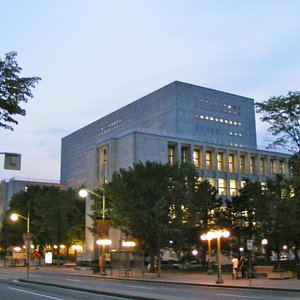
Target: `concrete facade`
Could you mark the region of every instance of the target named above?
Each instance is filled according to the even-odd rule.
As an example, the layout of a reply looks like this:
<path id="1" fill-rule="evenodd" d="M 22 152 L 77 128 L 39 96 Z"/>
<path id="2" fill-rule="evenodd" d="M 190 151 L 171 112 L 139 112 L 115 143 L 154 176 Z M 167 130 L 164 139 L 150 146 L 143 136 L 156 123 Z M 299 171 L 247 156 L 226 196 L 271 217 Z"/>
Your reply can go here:
<path id="1" fill-rule="evenodd" d="M 61 183 L 70 186 L 78 186 L 83 184 L 92 189 L 100 185 L 106 180 L 110 180 L 113 172 L 122 168 L 126 168 L 138 162 L 155 161 L 164 163 L 176 161 L 194 163 L 199 172 L 199 176 L 210 180 L 211 184 L 216 187 L 220 195 L 232 196 L 237 194 L 243 183 L 244 177 L 262 181 L 279 173 L 288 175 L 288 155 L 280 153 L 257 149 L 256 137 L 254 99 L 231 94 L 176 81 L 84 127 L 62 139 L 61 164 Z M 93 250 L 90 233 L 87 231 L 87 250 Z M 90 213 L 91 202 L 87 201 L 86 213 Z M 87 219 L 87 226 L 91 226 L 91 221 Z"/>

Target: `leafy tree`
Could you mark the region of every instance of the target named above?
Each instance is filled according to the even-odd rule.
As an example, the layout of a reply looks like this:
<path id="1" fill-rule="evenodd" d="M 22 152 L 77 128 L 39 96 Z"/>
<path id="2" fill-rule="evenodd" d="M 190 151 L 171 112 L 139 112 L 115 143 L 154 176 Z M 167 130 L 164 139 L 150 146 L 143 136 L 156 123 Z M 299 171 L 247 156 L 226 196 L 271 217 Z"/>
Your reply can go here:
<path id="1" fill-rule="evenodd" d="M 11 52 L 6 54 L 4 60 L 0 60 L 0 127 L 3 127 L 4 129 L 13 130 L 13 128 L 10 124 L 12 123 L 17 125 L 18 121 L 12 116 L 18 115 L 25 116 L 26 112 L 20 105 L 21 102 L 27 102 L 29 98 L 33 97 L 31 90 L 40 79 L 39 77 L 18 77 L 22 69 L 18 65 L 16 60 L 17 52 Z"/>
<path id="2" fill-rule="evenodd" d="M 300 92 L 290 92 L 285 96 L 273 97 L 261 103 L 256 103 L 257 112 L 264 114 L 263 115 L 260 120 L 268 122 L 271 126 L 268 130 L 274 137 L 276 137 L 275 141 L 268 146 L 282 146 L 290 150 L 295 153 L 300 151 Z"/>
<path id="3" fill-rule="evenodd" d="M 260 204 L 264 204 L 262 201 L 262 188 L 261 183 L 257 181 L 253 182 L 248 179 L 245 180 L 245 185 L 240 191 L 240 195 L 238 196 L 232 197 L 231 201 L 228 202 L 228 206 L 229 206 L 231 210 L 233 223 L 232 225 L 232 229 L 234 237 L 234 250 L 237 251 L 240 246 L 245 245 L 247 239 L 251 239 L 258 235 L 257 220 L 257 209 Z"/>
<path id="4" fill-rule="evenodd" d="M 187 221 L 187 212 L 189 197 L 191 197 L 193 186 L 194 174 L 193 170 L 186 166 L 170 165 L 165 165 L 154 162 L 146 162 L 145 164 L 141 163 L 135 164 L 134 167 L 127 170 L 123 169 L 113 174 L 112 180 L 106 189 L 111 205 L 111 214 L 113 225 L 129 236 L 138 240 L 142 248 L 150 255 L 152 268 L 154 264 L 154 256 L 160 258 L 160 253 L 161 249 L 167 247 L 169 240 L 173 240 L 179 245 L 179 239 L 183 243 L 182 235 L 188 226 Z M 160 259 L 158 259 L 158 275 L 160 275 Z"/>
<path id="5" fill-rule="evenodd" d="M 10 213 L 15 212 L 23 216 L 27 216 L 28 207 L 30 212 L 30 230 L 34 244 L 42 246 L 49 244 L 65 244 L 69 245 L 73 242 L 84 241 L 85 211 L 84 202 L 79 199 L 75 190 L 69 189 L 65 191 L 53 186 L 29 186 L 27 192 L 22 191 L 14 195 L 10 202 L 10 208 L 7 212 L 1 231 L 1 243 L 6 246 L 11 245 L 20 245 L 23 243 L 22 238 L 22 234 L 26 232 L 26 222 L 18 222 L 13 224 L 9 219 Z"/>

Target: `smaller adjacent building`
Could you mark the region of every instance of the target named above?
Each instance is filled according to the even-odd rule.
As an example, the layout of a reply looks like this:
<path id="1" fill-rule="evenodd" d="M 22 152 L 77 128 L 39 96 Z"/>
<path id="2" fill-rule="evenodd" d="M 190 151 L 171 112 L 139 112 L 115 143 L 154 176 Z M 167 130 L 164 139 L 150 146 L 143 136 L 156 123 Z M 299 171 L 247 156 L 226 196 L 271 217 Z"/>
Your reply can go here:
<path id="1" fill-rule="evenodd" d="M 38 185 L 39 186 L 54 186 L 61 187 L 61 184 L 57 181 L 32 179 L 28 178 L 18 178 L 14 177 L 9 179 L 5 179 L 0 182 L 0 222 L 3 218 L 5 213 L 9 208 L 9 205 L 10 201 L 14 194 L 25 190 L 25 187 L 34 186 Z"/>

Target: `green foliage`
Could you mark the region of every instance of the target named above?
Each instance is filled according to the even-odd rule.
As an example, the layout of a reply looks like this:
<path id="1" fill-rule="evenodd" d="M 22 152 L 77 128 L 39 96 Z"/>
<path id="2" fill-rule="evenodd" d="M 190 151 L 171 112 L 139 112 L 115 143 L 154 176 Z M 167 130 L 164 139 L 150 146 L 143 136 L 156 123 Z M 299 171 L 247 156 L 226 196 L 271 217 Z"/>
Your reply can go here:
<path id="1" fill-rule="evenodd" d="M 10 221 L 9 216 L 14 212 L 26 217 L 28 209 L 30 213 L 30 231 L 33 237 L 33 243 L 44 246 L 48 244 L 65 244 L 69 245 L 74 242 L 80 241 L 83 242 L 84 238 L 85 214 L 85 207 L 84 202 L 79 199 L 75 190 L 69 189 L 65 191 L 53 186 L 30 186 L 26 192 L 22 191 L 14 195 L 10 202 L 10 208 L 7 212 L 1 231 L 1 242 L 4 246 L 15 245 L 20 245 L 23 243 L 22 234 L 26 232 L 26 223 L 24 219 L 17 222 Z"/>
<path id="2" fill-rule="evenodd" d="M 300 92 L 290 92 L 285 96 L 273 97 L 261 103 L 256 103 L 257 111 L 258 112 L 263 114 L 261 120 L 269 123 L 271 126 L 268 130 L 272 135 L 276 137 L 275 141 L 269 145 L 272 146 L 282 146 L 290 150 L 295 153 L 300 151 Z"/>
<path id="3" fill-rule="evenodd" d="M 107 193 L 111 207 L 111 218 L 114 226 L 133 238 L 138 240 L 140 247 L 144 250 L 152 257 L 155 255 L 159 256 L 160 249 L 170 247 L 169 241 L 172 240 L 172 249 L 179 253 L 185 252 L 190 250 L 192 246 L 198 246 L 200 231 L 208 228 L 210 222 L 216 222 L 215 216 L 210 217 L 209 212 L 213 207 L 217 210 L 221 207 L 221 202 L 216 199 L 216 189 L 211 186 L 208 181 L 199 182 L 197 173 L 194 167 L 186 164 L 178 165 L 161 164 L 154 162 L 146 162 L 137 164 L 127 170 L 123 169 L 113 174 L 112 180 L 106 188 Z"/>
<path id="4" fill-rule="evenodd" d="M 15 115 L 26 116 L 26 111 L 20 105 L 21 102 L 27 102 L 29 98 L 33 97 L 31 90 L 40 79 L 39 77 L 19 77 L 19 73 L 23 70 L 18 66 L 18 64 L 16 60 L 17 52 L 10 52 L 5 55 L 5 59 L 2 61 L 0 57 L 0 127 L 3 127 L 5 129 L 13 130 L 13 128 L 10 124 L 12 123 L 17 125 L 19 123 L 12 117 Z"/>

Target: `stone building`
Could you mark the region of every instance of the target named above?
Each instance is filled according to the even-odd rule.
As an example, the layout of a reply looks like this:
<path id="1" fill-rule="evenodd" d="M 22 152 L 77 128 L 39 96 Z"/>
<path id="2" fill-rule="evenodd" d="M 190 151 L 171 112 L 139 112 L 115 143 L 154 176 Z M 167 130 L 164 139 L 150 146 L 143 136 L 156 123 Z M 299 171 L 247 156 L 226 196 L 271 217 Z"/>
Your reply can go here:
<path id="1" fill-rule="evenodd" d="M 281 153 L 257 149 L 254 99 L 176 81 L 125 106 L 63 138 L 61 152 L 61 183 L 70 186 L 78 186 L 84 184 L 91 189 L 98 187 L 104 182 L 111 179 L 112 173 L 122 168 L 126 168 L 138 162 L 155 161 L 164 163 L 185 162 L 193 163 L 198 170 L 200 178 L 207 178 L 217 189 L 220 196 L 232 196 L 237 194 L 243 183 L 243 178 L 262 181 L 277 174 L 289 174 L 288 163 L 289 155 Z M 94 245 L 91 234 L 86 231 L 87 251 L 93 251 Z M 90 201 L 87 201 L 87 213 L 90 213 Z M 87 217 L 87 226 L 91 226 L 91 220 Z"/>

